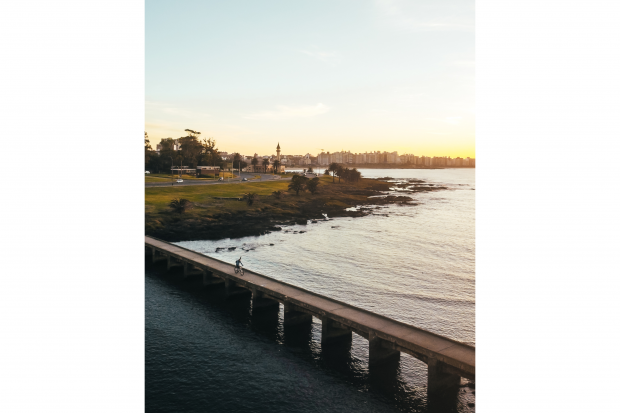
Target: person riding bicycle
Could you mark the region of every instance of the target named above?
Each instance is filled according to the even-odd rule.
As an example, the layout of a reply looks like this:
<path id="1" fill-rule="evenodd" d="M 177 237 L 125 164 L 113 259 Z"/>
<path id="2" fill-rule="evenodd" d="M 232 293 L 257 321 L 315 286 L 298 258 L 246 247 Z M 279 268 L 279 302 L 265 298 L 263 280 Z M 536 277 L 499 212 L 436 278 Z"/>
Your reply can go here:
<path id="1" fill-rule="evenodd" d="M 236 261 L 236 269 L 239 270 L 240 270 L 240 266 L 244 266 L 243 265 L 241 262 L 241 257 L 237 260 Z"/>

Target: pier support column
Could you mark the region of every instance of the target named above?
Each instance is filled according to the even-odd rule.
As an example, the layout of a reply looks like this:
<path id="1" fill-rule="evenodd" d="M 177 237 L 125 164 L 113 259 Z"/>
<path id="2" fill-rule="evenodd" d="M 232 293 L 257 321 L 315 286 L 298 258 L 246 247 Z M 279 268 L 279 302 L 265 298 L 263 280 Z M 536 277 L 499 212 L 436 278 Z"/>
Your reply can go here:
<path id="1" fill-rule="evenodd" d="M 460 386 L 461 378 L 460 376 L 444 372 L 443 363 L 433 358 L 429 358 L 428 363 L 428 384 L 427 391 L 430 393 L 442 392 L 451 388 L 457 388 Z"/>
<path id="2" fill-rule="evenodd" d="M 221 284 L 225 282 L 221 278 L 215 277 L 211 271 L 207 270 L 203 270 L 202 278 L 203 282 L 203 286 L 208 286 L 220 284 Z"/>
<path id="3" fill-rule="evenodd" d="M 380 338 L 372 331 L 371 331 L 368 338 L 369 344 L 369 366 L 375 366 L 384 364 L 395 363 L 400 360 L 400 351 L 391 349 L 391 344 Z"/>
<path id="4" fill-rule="evenodd" d="M 184 264 L 179 262 L 173 257 L 174 256 L 168 255 L 167 258 L 167 268 L 168 270 L 175 266 L 181 266 Z"/>
<path id="5" fill-rule="evenodd" d="M 225 281 L 225 287 L 226 297 L 231 297 L 236 287 L 236 283 L 228 278 L 226 278 Z"/>
<path id="6" fill-rule="evenodd" d="M 335 342 L 351 342 L 352 338 L 352 331 L 339 323 L 338 323 L 333 320 L 325 317 L 322 321 L 322 329 L 321 344 L 323 345 Z"/>
<path id="7" fill-rule="evenodd" d="M 155 263 L 161 261 L 166 260 L 166 257 L 161 254 L 158 254 L 158 251 L 154 248 L 152 248 L 152 262 Z"/>
<path id="8" fill-rule="evenodd" d="M 251 293 L 252 292 L 244 288 L 240 287 L 237 286 L 236 282 L 228 278 L 225 278 L 225 287 L 226 297 L 229 298 L 238 295 Z"/>
<path id="9" fill-rule="evenodd" d="M 285 301 L 284 306 L 284 320 L 283 322 L 284 326 L 308 325 L 312 325 L 312 317 L 311 315 L 298 310 L 298 308 L 293 305 Z"/>
<path id="10" fill-rule="evenodd" d="M 194 269 L 193 265 L 187 262 L 184 262 L 183 265 L 183 277 L 185 278 L 189 276 L 194 272 L 193 269 Z"/>
<path id="11" fill-rule="evenodd" d="M 263 292 L 259 291 L 254 287 L 252 290 L 252 312 L 259 310 L 272 308 L 279 307 L 279 302 L 270 298 L 266 297 Z"/>

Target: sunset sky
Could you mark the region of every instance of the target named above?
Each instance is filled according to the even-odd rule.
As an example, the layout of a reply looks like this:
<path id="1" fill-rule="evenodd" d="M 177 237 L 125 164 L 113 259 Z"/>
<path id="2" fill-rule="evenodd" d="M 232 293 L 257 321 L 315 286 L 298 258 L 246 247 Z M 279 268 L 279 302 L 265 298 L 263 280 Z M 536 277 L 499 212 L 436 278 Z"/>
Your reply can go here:
<path id="1" fill-rule="evenodd" d="M 456 0 L 410 1 L 386 0 L 243 1 L 239 0 L 219 1 L 191 0 L 174 2 L 146 0 L 146 129 L 153 145 L 163 138 L 184 136 L 184 128 L 200 131 L 203 137 L 214 137 L 220 150 L 262 155 L 275 153 L 275 147 L 279 141 L 285 155 L 344 150 L 359 152 L 379 150 L 430 156 L 475 157 L 474 32 L 474 2 Z"/>

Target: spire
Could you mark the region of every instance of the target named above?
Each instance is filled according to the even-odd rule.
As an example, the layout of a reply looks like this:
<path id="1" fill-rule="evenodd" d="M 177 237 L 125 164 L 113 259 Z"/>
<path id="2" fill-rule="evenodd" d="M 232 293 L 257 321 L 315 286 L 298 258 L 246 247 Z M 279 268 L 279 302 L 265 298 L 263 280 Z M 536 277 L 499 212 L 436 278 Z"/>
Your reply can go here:
<path id="1" fill-rule="evenodd" d="M 276 149 L 280 149 L 279 141 Z"/>

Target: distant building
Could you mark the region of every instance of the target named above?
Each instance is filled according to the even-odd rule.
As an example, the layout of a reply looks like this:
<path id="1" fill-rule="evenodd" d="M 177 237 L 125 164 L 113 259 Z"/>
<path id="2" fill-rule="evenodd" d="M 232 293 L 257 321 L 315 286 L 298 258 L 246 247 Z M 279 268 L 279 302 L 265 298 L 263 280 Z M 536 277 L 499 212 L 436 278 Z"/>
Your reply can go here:
<path id="1" fill-rule="evenodd" d="M 219 176 L 220 172 L 220 167 L 218 166 L 197 166 L 196 171 L 197 176 L 206 175 L 212 175 Z"/>

